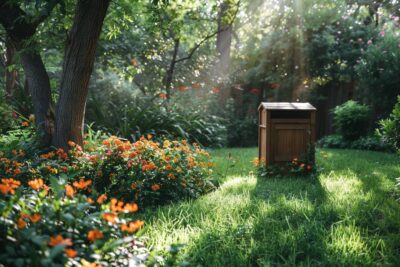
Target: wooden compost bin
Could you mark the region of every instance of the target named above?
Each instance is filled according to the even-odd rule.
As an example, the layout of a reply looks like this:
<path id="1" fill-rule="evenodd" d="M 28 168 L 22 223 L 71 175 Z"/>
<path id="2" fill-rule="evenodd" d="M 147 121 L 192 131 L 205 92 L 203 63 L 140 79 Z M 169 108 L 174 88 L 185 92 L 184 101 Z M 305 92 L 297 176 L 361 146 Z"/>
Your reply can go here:
<path id="1" fill-rule="evenodd" d="M 315 118 L 316 108 L 309 103 L 289 102 L 262 102 L 258 108 L 259 114 L 259 159 L 264 160 L 267 165 L 289 162 L 296 158 L 300 158 L 307 153 L 309 146 L 315 144 Z"/>

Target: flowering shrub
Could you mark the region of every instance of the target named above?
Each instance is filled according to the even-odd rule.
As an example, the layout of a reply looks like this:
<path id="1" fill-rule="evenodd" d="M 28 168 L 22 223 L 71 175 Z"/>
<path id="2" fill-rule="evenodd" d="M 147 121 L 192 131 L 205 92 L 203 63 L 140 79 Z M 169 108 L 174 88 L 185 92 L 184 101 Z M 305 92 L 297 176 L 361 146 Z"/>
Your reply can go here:
<path id="1" fill-rule="evenodd" d="M 90 190 L 90 182 L 80 183 L 67 184 L 66 179 L 52 177 L 48 185 L 40 178 L 33 179 L 22 182 L 12 178 L 2 178 L 0 185 L 0 246 L 4 249 L 0 250 L 0 265 L 9 266 L 63 266 L 67 264 L 71 266 L 120 266 L 127 265 L 129 260 L 134 260 L 134 255 L 146 253 L 143 243 L 133 234 L 143 226 L 143 221 L 133 219 L 131 214 L 137 211 L 139 207 L 134 203 L 124 203 L 115 199 L 107 202 L 105 197 L 101 196 L 94 200 L 80 193 L 79 190 Z"/>
<path id="2" fill-rule="evenodd" d="M 67 153 L 61 149 L 28 154 L 16 145 L 3 147 L 0 152 L 0 246 L 7 249 L 0 251 L 0 265 L 13 266 L 62 266 L 66 265 L 91 266 L 116 266 L 127 265 L 134 255 L 146 253 L 146 249 L 137 237 L 133 236 L 145 223 L 134 218 L 134 213 L 146 205 L 162 204 L 186 197 L 194 197 L 213 189 L 213 185 L 206 179 L 210 177 L 212 164 L 208 153 L 196 145 L 190 145 L 184 142 L 165 140 L 162 144 L 152 141 L 150 136 L 133 143 L 113 137 L 85 142 L 85 151 L 73 142 L 69 142 L 70 149 Z"/>
<path id="3" fill-rule="evenodd" d="M 161 144 L 151 140 L 151 136 L 147 139 L 143 137 L 139 141 L 132 143 L 113 136 L 100 141 L 86 142 L 86 151 L 70 141 L 70 151 L 66 152 L 61 149 L 39 153 L 27 159 L 25 151 L 17 149 L 0 152 L 0 177 L 12 177 L 23 183 L 33 179 L 42 179 L 48 183 L 52 177 L 62 177 L 71 184 L 70 190 L 71 194 L 78 192 L 94 199 L 103 194 L 126 201 L 133 201 L 142 206 L 167 203 L 171 201 L 188 197 L 196 197 L 212 189 L 213 185 L 208 180 L 211 174 L 212 163 L 210 162 L 208 153 L 195 144 L 190 146 L 186 141 L 172 141 L 166 140 Z"/>
<path id="4" fill-rule="evenodd" d="M 275 164 L 268 166 L 265 165 L 265 160 L 256 158 L 252 161 L 254 166 L 258 168 L 258 175 L 261 177 L 281 177 L 286 175 L 297 176 L 307 176 L 315 174 L 316 170 L 315 161 L 315 146 L 309 146 L 308 152 L 304 156 L 300 158 L 294 158 L 292 161 L 285 164 Z"/>

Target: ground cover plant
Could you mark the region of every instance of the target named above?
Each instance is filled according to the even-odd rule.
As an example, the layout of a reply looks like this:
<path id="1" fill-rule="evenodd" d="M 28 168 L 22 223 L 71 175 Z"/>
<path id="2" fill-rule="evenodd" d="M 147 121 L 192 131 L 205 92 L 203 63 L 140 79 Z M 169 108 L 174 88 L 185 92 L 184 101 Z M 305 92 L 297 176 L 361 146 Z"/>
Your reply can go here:
<path id="1" fill-rule="evenodd" d="M 152 258 L 142 239 L 133 235 L 144 226 L 144 221 L 136 218 L 133 214 L 147 206 L 162 205 L 182 199 L 196 197 L 215 188 L 209 180 L 212 164 L 208 153 L 195 144 L 190 145 L 185 141 L 175 141 L 165 140 L 161 143 L 151 140 L 152 136 L 144 137 L 134 143 L 113 136 L 107 137 L 98 132 L 93 137 L 93 131 L 88 135 L 85 144 L 85 152 L 79 145 L 69 141 L 70 150 L 66 152 L 62 149 L 44 151 L 34 145 L 29 121 L 24 121 L 22 128 L 0 138 L 0 227 L 0 245 L 6 249 L 0 252 L 0 263 L 10 266 L 63 266 L 67 265 L 92 266 L 126 266 L 133 262 L 143 262 L 148 257 L 147 264 L 160 264 L 165 260 L 173 264 L 173 253 L 164 259 Z M 29 145 L 30 150 L 22 150 Z"/>
<path id="2" fill-rule="evenodd" d="M 319 149 L 316 154 L 317 164 L 320 168 L 318 176 L 313 178 L 300 177 L 258 178 L 250 162 L 257 154 L 257 149 L 220 149 L 212 152 L 216 165 L 214 171 L 221 174 L 221 188 L 196 200 L 176 204 L 145 212 L 142 219 L 146 220 L 148 226 L 144 231 L 156 249 L 162 249 L 170 243 L 181 243 L 186 244 L 183 257 L 193 265 L 206 266 L 394 266 L 399 265 L 400 256 L 400 204 L 394 194 L 394 186 L 400 174 L 399 156 L 391 154 L 353 150 Z"/>

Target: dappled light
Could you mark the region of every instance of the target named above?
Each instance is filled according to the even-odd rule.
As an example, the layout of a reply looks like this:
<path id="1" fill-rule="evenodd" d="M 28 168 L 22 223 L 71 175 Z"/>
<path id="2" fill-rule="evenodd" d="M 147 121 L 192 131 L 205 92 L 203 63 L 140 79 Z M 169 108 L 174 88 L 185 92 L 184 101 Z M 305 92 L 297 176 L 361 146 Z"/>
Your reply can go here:
<path id="1" fill-rule="evenodd" d="M 0 0 L 0 248 L 0 266 L 76 266 L 80 267 L 131 266 L 171 267 L 178 266 L 400 266 L 400 0 L 79 0 Z"/>

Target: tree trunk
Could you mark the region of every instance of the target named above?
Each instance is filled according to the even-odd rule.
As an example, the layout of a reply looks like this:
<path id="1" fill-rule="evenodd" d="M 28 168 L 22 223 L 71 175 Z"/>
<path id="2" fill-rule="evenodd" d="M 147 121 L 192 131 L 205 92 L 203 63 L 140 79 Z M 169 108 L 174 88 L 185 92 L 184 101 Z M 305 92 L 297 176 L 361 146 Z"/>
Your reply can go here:
<path id="1" fill-rule="evenodd" d="M 46 146 L 51 146 L 52 135 L 54 131 L 54 111 L 52 103 L 49 77 L 43 63 L 40 55 L 36 52 L 23 51 L 21 54 L 21 60 L 25 73 L 27 83 L 32 99 L 34 110 L 36 126 L 38 131 L 37 131 L 41 145 Z"/>
<path id="2" fill-rule="evenodd" d="M 218 16 L 218 25 L 217 44 L 216 44 L 219 57 L 218 56 L 217 71 L 217 75 L 223 78 L 227 73 L 229 68 L 230 62 L 230 56 L 232 37 L 232 33 L 233 31 L 231 23 L 226 22 L 224 16 L 229 10 L 230 6 L 225 2 L 221 4 L 220 9 Z"/>
<path id="3" fill-rule="evenodd" d="M 177 56 L 179 49 L 180 41 L 179 39 L 175 39 L 174 42 L 174 49 L 171 60 L 170 65 L 165 75 L 164 82 L 165 90 L 166 88 L 167 99 L 170 99 L 171 93 L 171 88 L 173 80 L 173 76 L 174 74 Z"/>
<path id="4" fill-rule="evenodd" d="M 25 19 L 26 13 L 13 2 L 4 1 L 0 3 L 0 22 L 6 31 L 12 46 L 21 54 L 21 60 L 24 70 L 30 93 L 32 96 L 37 132 L 41 145 L 48 146 L 51 144 L 51 138 L 53 122 L 52 118 L 51 91 L 49 78 L 40 55 L 37 51 L 35 42 L 27 42 L 35 34 L 37 26 L 40 24 L 42 17 L 38 20 L 32 21 Z M 28 49 L 25 44 L 29 45 Z"/>
<path id="5" fill-rule="evenodd" d="M 5 72 L 6 88 L 5 86 L 6 92 L 6 100 L 10 103 L 13 98 L 16 87 L 17 71 L 14 69 L 10 69 L 14 63 L 14 61 L 16 53 L 16 49 L 12 44 L 10 40 L 6 40 L 6 47 L 5 68 Z"/>
<path id="6" fill-rule="evenodd" d="M 72 141 L 82 146 L 83 142 L 84 118 L 86 102 L 88 91 L 88 85 L 92 71 L 95 57 L 95 53 L 104 20 L 109 4 L 109 0 L 78 0 L 76 8 L 74 20 L 72 28 L 70 32 L 65 53 L 64 60 L 62 78 L 60 89 L 60 96 L 57 104 L 56 121 L 56 130 L 53 139 L 53 145 L 61 148 L 68 149 L 68 141 Z"/>
<path id="7" fill-rule="evenodd" d="M 224 83 L 227 79 L 230 63 L 230 56 L 232 37 L 233 30 L 231 22 L 227 22 L 225 18 L 226 13 L 229 12 L 230 5 L 226 2 L 223 2 L 220 7 L 220 10 L 218 16 L 218 28 L 217 41 L 216 46 L 218 54 L 218 60 L 216 66 L 216 78 L 218 79 L 221 89 L 220 104 L 224 105 L 230 94 L 228 88 L 224 88 Z"/>

